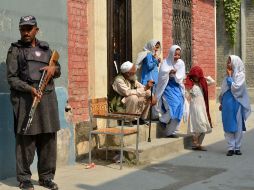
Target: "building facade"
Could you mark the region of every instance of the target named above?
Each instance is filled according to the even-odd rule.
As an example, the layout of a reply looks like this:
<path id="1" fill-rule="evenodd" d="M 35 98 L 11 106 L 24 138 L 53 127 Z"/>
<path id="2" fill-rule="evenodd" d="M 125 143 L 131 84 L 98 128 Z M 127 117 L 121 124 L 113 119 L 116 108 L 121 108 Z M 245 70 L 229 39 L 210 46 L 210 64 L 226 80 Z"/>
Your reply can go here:
<path id="1" fill-rule="evenodd" d="M 233 46 L 230 45 L 228 36 L 226 32 L 225 27 L 224 13 L 222 3 L 217 8 L 217 15 L 216 13 L 217 19 L 217 56 L 218 70 L 217 75 L 218 81 L 217 85 L 220 86 L 225 72 L 225 66 L 227 58 L 230 54 L 234 54 L 240 56 L 245 64 L 246 70 L 246 80 L 248 88 L 253 88 L 254 86 L 253 82 L 254 78 L 253 74 L 254 64 L 252 60 L 254 59 L 254 30 L 254 2 L 250 0 L 243 0 L 241 3 L 241 9 L 240 16 L 239 20 L 237 24 L 237 33 L 235 45 Z"/>
<path id="2" fill-rule="evenodd" d="M 41 32 L 37 37 L 49 42 L 52 48 L 59 50 L 61 56 L 60 60 L 64 75 L 57 81 L 58 99 L 60 106 L 61 130 L 58 135 L 59 137 L 58 144 L 61 149 L 58 154 L 59 165 L 69 163 L 86 155 L 88 151 L 88 137 L 89 115 L 88 101 L 90 98 L 107 97 L 111 90 L 111 84 L 122 62 L 127 60 L 135 62 L 137 55 L 142 49 L 145 43 L 151 39 L 159 39 L 162 43 L 162 58 L 166 58 L 171 45 L 175 43 L 182 47 L 182 57 L 188 69 L 194 64 L 202 67 L 206 76 L 210 76 L 216 79 L 215 5 L 213 0 L 86 0 L 70 0 L 64 1 L 56 0 L 53 5 L 51 1 L 40 1 L 35 9 L 32 0 L 24 0 L 24 5 L 18 7 L 17 4 L 5 0 L 0 2 L 0 44 L 3 44 L 0 54 L 1 69 L 0 73 L 1 77 L 5 78 L 5 59 L 9 44 L 18 39 L 18 20 L 20 16 L 30 14 L 37 18 Z M 1 83 L 0 102 L 9 108 L 1 113 L 0 130 L 0 140 L 2 136 L 1 131 L 5 131 L 5 139 L 14 148 L 14 137 L 12 133 L 12 116 L 6 80 Z M 215 109 L 215 86 L 211 86 L 209 90 L 211 108 L 213 113 Z M 0 165 L 0 172 L 4 167 L 7 172 L 0 174 L 0 178 L 13 175 L 5 166 Z M 15 169 L 13 150 L 9 155 L 12 159 L 10 166 Z M 0 160 L 5 158 L 6 150 L 0 149 Z M 47 8 L 47 14 L 42 10 Z M 65 109 L 66 105 L 72 109 Z M 29 8 L 25 3 L 31 5 Z"/>

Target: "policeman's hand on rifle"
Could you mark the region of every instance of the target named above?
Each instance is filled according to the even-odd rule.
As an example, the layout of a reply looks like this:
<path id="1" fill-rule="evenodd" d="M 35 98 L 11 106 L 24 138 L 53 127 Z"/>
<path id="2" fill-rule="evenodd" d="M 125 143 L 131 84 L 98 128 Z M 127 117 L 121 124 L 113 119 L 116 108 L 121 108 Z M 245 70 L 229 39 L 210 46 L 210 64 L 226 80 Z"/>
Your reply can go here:
<path id="1" fill-rule="evenodd" d="M 47 72 L 46 77 L 46 79 L 51 78 L 55 75 L 56 69 L 56 67 L 54 66 L 47 66 L 42 68 L 39 70 L 46 71 Z"/>
<path id="2" fill-rule="evenodd" d="M 38 91 L 33 87 L 32 86 L 31 93 L 33 98 L 35 98 L 35 97 L 40 100 L 42 96 L 42 93 Z"/>

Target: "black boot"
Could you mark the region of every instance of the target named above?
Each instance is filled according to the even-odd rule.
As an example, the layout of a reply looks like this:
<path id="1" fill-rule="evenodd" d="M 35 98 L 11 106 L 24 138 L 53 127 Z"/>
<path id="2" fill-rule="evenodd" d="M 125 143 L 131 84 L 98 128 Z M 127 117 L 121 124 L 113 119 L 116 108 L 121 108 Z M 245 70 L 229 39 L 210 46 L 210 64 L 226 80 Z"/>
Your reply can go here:
<path id="1" fill-rule="evenodd" d="M 55 183 L 50 179 L 46 180 L 39 180 L 39 185 L 42 186 L 51 190 L 58 190 L 58 187 L 56 183 Z"/>
<path id="2" fill-rule="evenodd" d="M 235 150 L 235 155 L 242 155 L 242 152 L 239 150 Z"/>
<path id="3" fill-rule="evenodd" d="M 26 180 L 21 182 L 20 181 L 19 187 L 20 189 L 25 190 L 34 190 L 34 187 L 31 181 L 30 180 Z"/>
<path id="4" fill-rule="evenodd" d="M 233 156 L 234 154 L 234 150 L 229 150 L 226 155 L 229 156 Z"/>

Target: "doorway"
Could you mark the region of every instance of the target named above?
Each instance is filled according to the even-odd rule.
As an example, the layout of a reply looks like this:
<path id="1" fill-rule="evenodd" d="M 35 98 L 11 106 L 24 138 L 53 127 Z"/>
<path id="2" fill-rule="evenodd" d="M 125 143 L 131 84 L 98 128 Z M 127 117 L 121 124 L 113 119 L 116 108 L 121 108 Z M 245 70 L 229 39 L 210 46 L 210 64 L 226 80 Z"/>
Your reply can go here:
<path id="1" fill-rule="evenodd" d="M 107 0 L 107 58 L 108 80 L 108 95 L 110 96 L 112 93 L 112 85 L 113 81 L 116 76 L 120 71 L 120 66 L 123 62 L 128 61 L 132 61 L 132 39 L 131 16 L 131 0 Z"/>

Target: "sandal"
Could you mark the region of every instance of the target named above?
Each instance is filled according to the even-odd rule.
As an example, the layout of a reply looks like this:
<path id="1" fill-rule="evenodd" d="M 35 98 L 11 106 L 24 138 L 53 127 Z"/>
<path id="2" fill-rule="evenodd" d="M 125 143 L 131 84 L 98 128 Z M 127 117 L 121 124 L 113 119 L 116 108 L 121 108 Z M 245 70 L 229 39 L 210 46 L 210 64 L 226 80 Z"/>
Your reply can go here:
<path id="1" fill-rule="evenodd" d="M 89 163 L 91 164 L 87 164 L 85 167 L 85 169 L 90 169 L 95 168 L 96 164 L 95 166 L 95 163 Z"/>
<path id="2" fill-rule="evenodd" d="M 198 147 L 192 147 L 192 150 L 201 151 L 207 151 L 204 147 L 200 146 L 196 146 Z"/>

